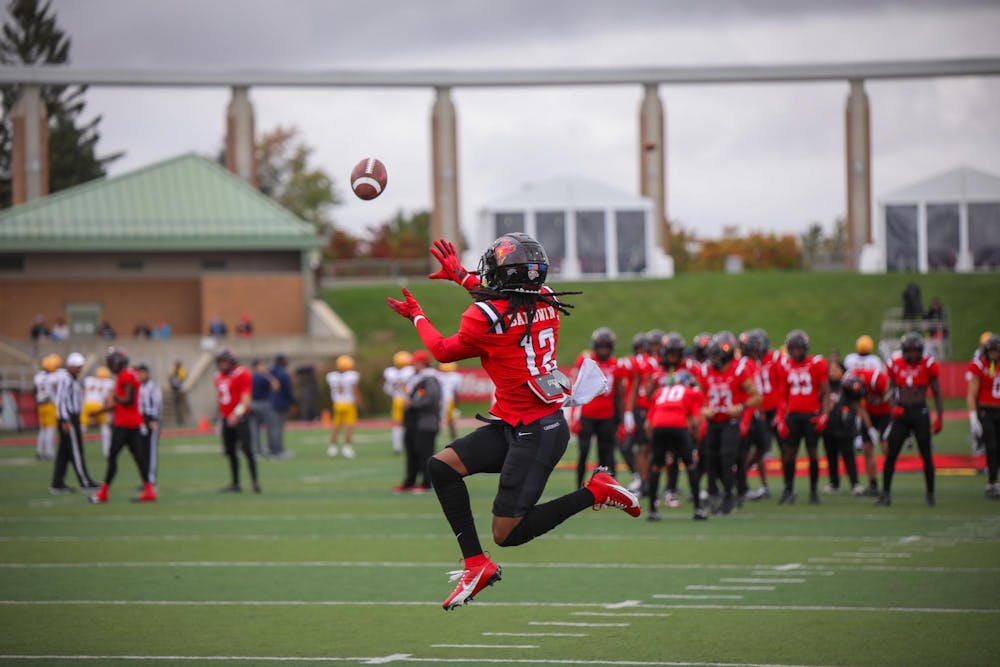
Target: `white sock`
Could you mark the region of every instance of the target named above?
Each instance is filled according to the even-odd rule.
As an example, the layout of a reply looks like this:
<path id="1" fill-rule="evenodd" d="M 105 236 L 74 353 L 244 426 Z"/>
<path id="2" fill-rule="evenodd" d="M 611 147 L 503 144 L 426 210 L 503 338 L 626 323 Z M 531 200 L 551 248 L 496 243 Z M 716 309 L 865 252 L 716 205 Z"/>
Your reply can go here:
<path id="1" fill-rule="evenodd" d="M 36 453 L 38 457 L 44 458 L 45 454 L 45 450 L 46 430 L 48 429 L 43 428 L 39 428 L 36 446 Z"/>
<path id="2" fill-rule="evenodd" d="M 100 427 L 102 451 L 103 456 L 106 458 L 110 455 L 111 439 L 111 429 L 109 424 L 102 424 Z"/>
<path id="3" fill-rule="evenodd" d="M 393 452 L 399 455 L 403 450 L 403 438 L 404 434 L 403 427 L 399 426 L 393 426 L 391 432 Z"/>
<path id="4" fill-rule="evenodd" d="M 55 427 L 51 427 L 46 430 L 45 452 L 44 454 L 46 458 L 51 459 L 55 458 L 56 429 Z"/>

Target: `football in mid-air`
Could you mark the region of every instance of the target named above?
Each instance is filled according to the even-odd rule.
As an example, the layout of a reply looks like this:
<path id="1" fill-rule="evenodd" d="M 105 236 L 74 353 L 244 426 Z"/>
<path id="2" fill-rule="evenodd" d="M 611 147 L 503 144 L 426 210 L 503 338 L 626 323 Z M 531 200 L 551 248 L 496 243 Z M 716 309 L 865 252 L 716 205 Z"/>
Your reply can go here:
<path id="1" fill-rule="evenodd" d="M 384 164 L 376 158 L 365 158 L 356 164 L 351 173 L 351 186 L 356 196 L 363 200 L 370 200 L 376 198 L 385 190 L 387 182 L 387 173 Z"/>

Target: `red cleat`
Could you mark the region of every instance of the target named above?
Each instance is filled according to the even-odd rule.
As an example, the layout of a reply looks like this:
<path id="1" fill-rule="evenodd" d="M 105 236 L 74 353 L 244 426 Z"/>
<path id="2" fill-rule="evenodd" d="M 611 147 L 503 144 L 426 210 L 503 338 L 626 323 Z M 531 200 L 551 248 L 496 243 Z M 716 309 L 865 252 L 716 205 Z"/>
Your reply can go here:
<path id="1" fill-rule="evenodd" d="M 108 502 L 108 492 L 109 486 L 105 482 L 95 493 L 89 497 L 89 501 L 93 504 L 103 504 Z"/>
<path id="2" fill-rule="evenodd" d="M 487 586 L 491 586 L 501 579 L 501 567 L 485 556 L 481 556 L 482 562 L 476 565 L 470 565 L 466 562 L 466 569 L 450 572 L 449 581 L 459 580 L 459 584 L 453 592 L 441 605 L 445 611 L 468 603 L 477 594 Z"/>
<path id="3" fill-rule="evenodd" d="M 137 502 L 153 502 L 157 500 L 157 495 L 154 486 L 147 482 L 144 486 L 143 492 L 133 500 Z"/>
<path id="4" fill-rule="evenodd" d="M 607 473 L 607 468 L 602 466 L 597 469 L 586 485 L 587 489 L 591 491 L 595 499 L 594 509 L 600 509 L 605 506 L 621 509 L 633 517 L 639 517 L 641 513 L 641 508 L 637 497 L 619 484 L 612 476 Z"/>
<path id="5" fill-rule="evenodd" d="M 403 485 L 398 485 L 391 488 L 391 492 L 394 494 L 398 494 L 409 493 L 414 489 L 414 487 Z"/>

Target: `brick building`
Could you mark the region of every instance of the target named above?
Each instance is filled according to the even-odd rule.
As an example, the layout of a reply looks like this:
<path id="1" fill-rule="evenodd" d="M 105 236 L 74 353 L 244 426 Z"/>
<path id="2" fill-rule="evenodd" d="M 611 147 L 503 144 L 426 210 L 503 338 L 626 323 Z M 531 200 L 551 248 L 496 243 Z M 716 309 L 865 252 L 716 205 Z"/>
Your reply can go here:
<path id="1" fill-rule="evenodd" d="M 289 336 L 309 333 L 313 283 L 310 265 L 320 245 L 312 227 L 213 162 L 190 153 L 106 180 L 94 181 L 0 212 L 0 337 L 26 339 L 36 314 L 43 315 L 50 326 L 57 317 L 67 320 L 73 339 L 93 337 L 100 322 L 107 320 L 121 334 L 130 335 L 137 322 L 167 322 L 176 336 L 206 334 L 210 320 L 219 314 L 231 331 L 242 313 L 248 314 L 259 336 Z"/>

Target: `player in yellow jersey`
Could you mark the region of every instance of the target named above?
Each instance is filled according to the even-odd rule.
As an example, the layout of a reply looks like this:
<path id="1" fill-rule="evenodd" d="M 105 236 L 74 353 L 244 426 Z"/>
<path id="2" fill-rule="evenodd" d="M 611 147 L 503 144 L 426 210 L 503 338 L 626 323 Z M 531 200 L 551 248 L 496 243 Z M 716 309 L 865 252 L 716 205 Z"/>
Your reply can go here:
<path id="1" fill-rule="evenodd" d="M 39 432 L 36 447 L 36 458 L 43 460 L 52 460 L 55 455 L 56 432 L 57 426 L 56 389 L 58 378 L 57 370 L 62 366 L 62 359 L 56 354 L 49 354 L 41 360 L 41 370 L 35 375 L 34 380 Z"/>
<path id="2" fill-rule="evenodd" d="M 457 434 L 455 422 L 456 414 L 457 393 L 462 380 L 456 363 L 452 362 L 439 364 L 438 371 L 438 377 L 442 392 L 442 406 L 443 418 L 448 428 L 452 440 L 457 439 Z"/>
<path id="3" fill-rule="evenodd" d="M 393 453 L 401 454 L 403 450 L 403 437 L 404 433 L 403 424 L 404 400 L 407 396 L 406 387 L 407 382 L 414 372 L 411 364 L 411 353 L 406 351 L 397 351 L 393 357 L 393 365 L 385 369 L 383 373 L 383 392 L 392 398 L 391 417 L 393 424 L 391 433 Z"/>
<path id="4" fill-rule="evenodd" d="M 333 412 L 331 437 L 327 452 L 328 456 L 335 457 L 340 453 L 346 458 L 352 459 L 356 456 L 353 447 L 353 433 L 357 418 L 357 413 L 360 402 L 360 394 L 358 386 L 360 376 L 355 367 L 354 359 L 348 355 L 340 355 L 336 361 L 336 370 L 327 374 L 326 378 L 330 391 Z M 340 447 L 340 433 L 342 429 L 344 434 L 344 445 Z"/>
<path id="5" fill-rule="evenodd" d="M 83 381 L 84 395 L 84 404 L 81 419 L 81 425 L 84 432 L 91 426 L 97 426 L 100 430 L 103 456 L 107 457 L 110 447 L 111 436 L 110 415 L 103 408 L 114 389 L 114 381 L 108 368 L 102 366 L 97 369 L 94 376 L 87 376 Z"/>

